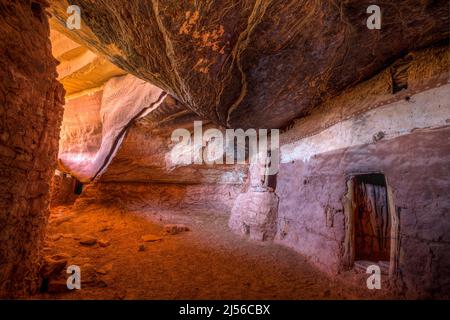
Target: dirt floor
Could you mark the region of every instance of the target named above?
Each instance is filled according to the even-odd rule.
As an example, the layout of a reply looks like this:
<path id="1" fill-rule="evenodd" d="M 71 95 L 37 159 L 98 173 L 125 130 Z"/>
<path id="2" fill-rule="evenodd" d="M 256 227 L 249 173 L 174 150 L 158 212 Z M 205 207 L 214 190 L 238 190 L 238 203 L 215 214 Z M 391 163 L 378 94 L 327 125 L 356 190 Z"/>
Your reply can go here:
<path id="1" fill-rule="evenodd" d="M 309 263 L 302 255 L 290 249 L 273 243 L 252 241 L 233 234 L 228 229 L 226 215 L 215 212 L 203 212 L 199 210 L 179 211 L 132 211 L 111 207 L 91 206 L 80 211 L 68 207 L 57 207 L 52 210 L 43 255 L 51 261 L 63 261 L 64 268 L 58 268 L 43 284 L 43 292 L 36 295 L 33 299 L 368 299 L 389 297 L 384 290 L 368 290 L 365 284 L 366 275 L 346 274 L 332 279 Z M 78 265 L 81 269 L 81 289 L 69 291 L 66 287 L 66 268 L 70 265 Z M 173 235 L 165 234 L 163 227 L 169 223 L 185 224 L 190 230 Z M 142 236 L 148 237 L 162 240 L 144 242 Z"/>

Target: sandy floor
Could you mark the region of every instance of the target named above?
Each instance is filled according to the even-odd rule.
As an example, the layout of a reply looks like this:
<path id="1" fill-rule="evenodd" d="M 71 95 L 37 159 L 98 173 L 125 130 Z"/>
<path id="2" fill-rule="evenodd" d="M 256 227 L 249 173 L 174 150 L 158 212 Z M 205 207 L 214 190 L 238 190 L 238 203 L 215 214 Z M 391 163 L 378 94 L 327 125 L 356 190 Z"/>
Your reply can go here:
<path id="1" fill-rule="evenodd" d="M 387 297 L 386 292 L 366 289 L 365 276 L 357 281 L 348 281 L 348 275 L 331 279 L 306 261 L 302 255 L 288 248 L 276 244 L 251 241 L 233 234 L 227 229 L 227 217 L 218 213 L 191 210 L 187 212 L 131 212 L 115 208 L 93 207 L 80 211 L 59 207 L 52 210 L 44 255 L 49 256 L 56 254 L 68 258 L 68 264 L 81 266 L 81 290 L 69 290 L 62 288 L 60 293 L 40 293 L 33 298 L 40 299 L 313 299 L 366 299 Z M 168 223 L 183 223 L 191 230 L 175 235 L 163 235 L 163 226 Z M 105 248 L 97 244 L 88 247 L 79 243 L 87 236 L 110 243 Z M 141 237 L 149 234 L 162 236 L 162 241 L 143 242 Z M 64 269 L 60 275 L 61 283 L 68 277 Z"/>

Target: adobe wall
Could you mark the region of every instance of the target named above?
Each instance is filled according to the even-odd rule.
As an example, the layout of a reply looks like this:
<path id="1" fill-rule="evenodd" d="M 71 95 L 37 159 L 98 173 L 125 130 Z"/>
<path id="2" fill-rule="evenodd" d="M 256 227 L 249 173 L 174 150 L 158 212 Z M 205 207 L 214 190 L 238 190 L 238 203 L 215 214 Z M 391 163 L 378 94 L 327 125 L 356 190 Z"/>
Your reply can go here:
<path id="1" fill-rule="evenodd" d="M 351 89 L 322 105 L 309 117 L 298 122 L 281 135 L 281 164 L 277 179 L 276 193 L 279 198 L 276 241 L 293 248 L 305 255 L 320 268 L 332 274 L 345 270 L 348 265 L 349 240 L 346 234 L 349 222 L 345 207 L 347 200 L 347 182 L 351 176 L 364 173 L 383 173 L 391 190 L 391 200 L 395 208 L 393 213 L 399 218 L 398 240 L 391 263 L 395 265 L 395 273 L 391 274 L 398 289 L 411 295 L 442 297 L 450 293 L 450 200 L 447 193 L 450 188 L 450 117 L 449 53 L 448 49 L 440 48 L 411 54 L 407 76 L 408 89 L 392 94 L 392 69 L 387 69 L 374 78 Z"/>

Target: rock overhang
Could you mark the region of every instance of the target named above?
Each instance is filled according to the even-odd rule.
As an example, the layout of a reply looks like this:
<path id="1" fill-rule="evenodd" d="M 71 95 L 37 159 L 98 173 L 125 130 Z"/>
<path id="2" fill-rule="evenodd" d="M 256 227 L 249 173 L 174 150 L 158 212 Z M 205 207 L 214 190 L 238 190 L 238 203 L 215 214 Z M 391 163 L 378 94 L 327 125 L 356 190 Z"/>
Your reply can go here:
<path id="1" fill-rule="evenodd" d="M 61 31 L 67 18 L 66 8 L 70 3 L 81 7 L 82 28 L 78 30 L 64 30 L 66 34 L 104 56 L 123 69 L 162 88 L 200 116 L 227 127 L 240 128 L 281 128 L 291 120 L 308 114 L 310 110 L 323 101 L 336 95 L 344 89 L 372 76 L 394 60 L 413 50 L 448 40 L 449 7 L 446 1 L 421 2 L 415 1 L 392 2 L 388 1 L 376 1 L 382 12 L 382 25 L 380 30 L 369 30 L 366 25 L 368 1 L 348 1 L 337 4 L 330 1 L 241 1 L 236 3 L 217 1 L 208 4 L 185 1 L 144 2 L 136 0 L 127 1 L 123 0 L 77 1 L 53 0 L 49 2 L 54 24 L 59 24 Z"/>

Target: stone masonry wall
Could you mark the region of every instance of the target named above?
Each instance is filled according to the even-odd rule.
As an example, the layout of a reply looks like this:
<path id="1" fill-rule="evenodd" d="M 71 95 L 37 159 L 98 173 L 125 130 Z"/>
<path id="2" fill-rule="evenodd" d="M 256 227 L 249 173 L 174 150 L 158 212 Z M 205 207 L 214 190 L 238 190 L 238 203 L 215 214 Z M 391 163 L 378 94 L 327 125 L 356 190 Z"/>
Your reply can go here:
<path id="1" fill-rule="evenodd" d="M 44 1 L 0 0 L 0 92 L 0 297 L 9 297 L 20 296 L 36 290 L 38 285 L 39 252 L 48 216 L 48 198 L 51 179 L 55 169 L 60 126 L 63 112 L 64 90 L 56 80 L 56 60 L 52 57 L 49 36 L 49 30 Z"/>

